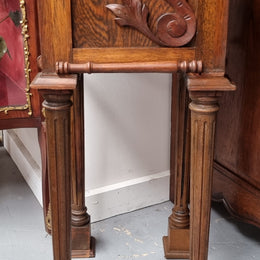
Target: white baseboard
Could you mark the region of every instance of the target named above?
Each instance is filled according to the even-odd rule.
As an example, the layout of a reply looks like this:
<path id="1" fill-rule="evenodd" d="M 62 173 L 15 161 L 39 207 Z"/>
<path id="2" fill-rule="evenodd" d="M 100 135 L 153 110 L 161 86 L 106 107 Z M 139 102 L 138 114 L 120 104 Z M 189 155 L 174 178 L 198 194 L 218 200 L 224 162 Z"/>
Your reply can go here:
<path id="1" fill-rule="evenodd" d="M 91 216 L 91 221 L 94 222 L 117 215 L 132 211 L 163 202 L 169 200 L 169 171 L 165 171 L 167 172 L 163 172 L 126 181 L 103 187 L 91 190 L 86 191 L 86 204 L 88 208 L 88 211 Z"/>
<path id="2" fill-rule="evenodd" d="M 166 201 L 169 199 L 169 171 L 167 171 L 158 173 L 114 184 L 99 188 L 88 190 L 86 190 L 86 204 L 88 208 L 88 211 L 91 216 L 91 221 L 94 222 L 114 216 L 146 207 Z M 41 168 L 33 158 L 17 134 L 12 130 L 5 131 L 4 140 L 4 145 L 36 197 L 42 206 L 42 199 Z"/>
<path id="3" fill-rule="evenodd" d="M 34 194 L 37 199 L 42 207 L 42 195 L 41 168 L 33 158 L 31 154 L 27 149 L 19 137 L 15 132 L 16 131 L 12 130 L 6 130 L 4 136 L 4 145 L 6 149 L 17 166 L 22 175 Z"/>

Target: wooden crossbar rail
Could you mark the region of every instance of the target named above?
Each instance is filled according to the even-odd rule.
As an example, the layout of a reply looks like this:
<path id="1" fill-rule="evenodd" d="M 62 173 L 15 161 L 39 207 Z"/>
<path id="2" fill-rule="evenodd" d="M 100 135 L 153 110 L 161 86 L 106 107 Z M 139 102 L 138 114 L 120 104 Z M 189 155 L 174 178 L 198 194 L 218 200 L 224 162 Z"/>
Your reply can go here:
<path id="1" fill-rule="evenodd" d="M 139 73 L 152 72 L 165 73 L 182 72 L 186 73 L 190 72 L 195 73 L 202 73 L 202 61 L 193 60 L 189 62 L 185 61 L 178 61 L 156 62 L 143 62 L 121 63 L 97 63 L 89 62 L 82 64 L 74 64 L 60 61 L 56 63 L 56 73 L 59 74 L 82 73 L 90 73 L 88 74 L 95 73 Z"/>

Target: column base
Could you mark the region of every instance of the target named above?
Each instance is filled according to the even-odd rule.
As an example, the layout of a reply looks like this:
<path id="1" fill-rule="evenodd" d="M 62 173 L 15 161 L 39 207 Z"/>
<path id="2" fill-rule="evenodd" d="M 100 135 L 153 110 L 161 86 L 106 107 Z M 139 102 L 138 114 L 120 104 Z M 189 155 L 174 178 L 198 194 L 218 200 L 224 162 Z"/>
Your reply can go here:
<path id="1" fill-rule="evenodd" d="M 189 242 L 190 244 L 189 237 L 189 229 L 170 229 L 169 232 L 169 236 L 164 236 L 163 239 L 164 250 L 165 258 L 170 259 L 189 259 L 190 257 Z"/>
<path id="2" fill-rule="evenodd" d="M 88 224 L 82 227 L 72 227 L 72 252 L 71 254 L 72 258 L 88 258 L 95 257 L 95 238 L 91 236 L 90 228 L 90 224 Z"/>

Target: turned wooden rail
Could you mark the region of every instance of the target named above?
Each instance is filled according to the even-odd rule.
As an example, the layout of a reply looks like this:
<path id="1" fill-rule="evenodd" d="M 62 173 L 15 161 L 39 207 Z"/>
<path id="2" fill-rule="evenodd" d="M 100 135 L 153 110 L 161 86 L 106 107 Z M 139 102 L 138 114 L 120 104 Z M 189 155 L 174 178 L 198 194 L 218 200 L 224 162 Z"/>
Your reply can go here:
<path id="1" fill-rule="evenodd" d="M 89 62 L 82 64 L 74 64 L 60 61 L 56 62 L 56 74 L 81 73 L 89 73 L 87 74 L 96 73 L 129 73 L 133 72 L 136 73 L 155 72 L 168 73 L 179 72 L 190 73 L 188 72 L 197 73 L 201 73 L 203 68 L 202 61 L 193 60 L 189 62 L 187 61 L 148 62 L 119 63 L 97 63 Z"/>

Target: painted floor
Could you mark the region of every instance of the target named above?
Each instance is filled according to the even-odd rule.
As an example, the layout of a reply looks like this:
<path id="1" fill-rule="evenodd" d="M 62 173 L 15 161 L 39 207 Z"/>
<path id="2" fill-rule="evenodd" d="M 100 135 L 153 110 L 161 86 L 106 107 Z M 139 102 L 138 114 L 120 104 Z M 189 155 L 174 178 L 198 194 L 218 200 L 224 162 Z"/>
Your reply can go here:
<path id="1" fill-rule="evenodd" d="M 42 209 L 35 198 L 16 167 L 3 147 L 0 147 L 0 246 L 0 260 L 48 260 L 53 259 L 52 254 L 51 237 L 45 233 L 43 221 Z M 162 236 L 167 235 L 167 219 L 171 212 L 172 202 L 167 202 L 126 214 L 121 215 L 92 224 L 92 234 L 96 239 L 96 260 L 122 260 L 126 259 L 143 260 L 159 260 L 164 259 L 163 255 Z M 212 209 L 209 254 L 209 260 L 260 260 L 260 229 L 250 225 L 239 222 L 230 217 L 223 207 L 218 204 L 214 204 Z"/>

